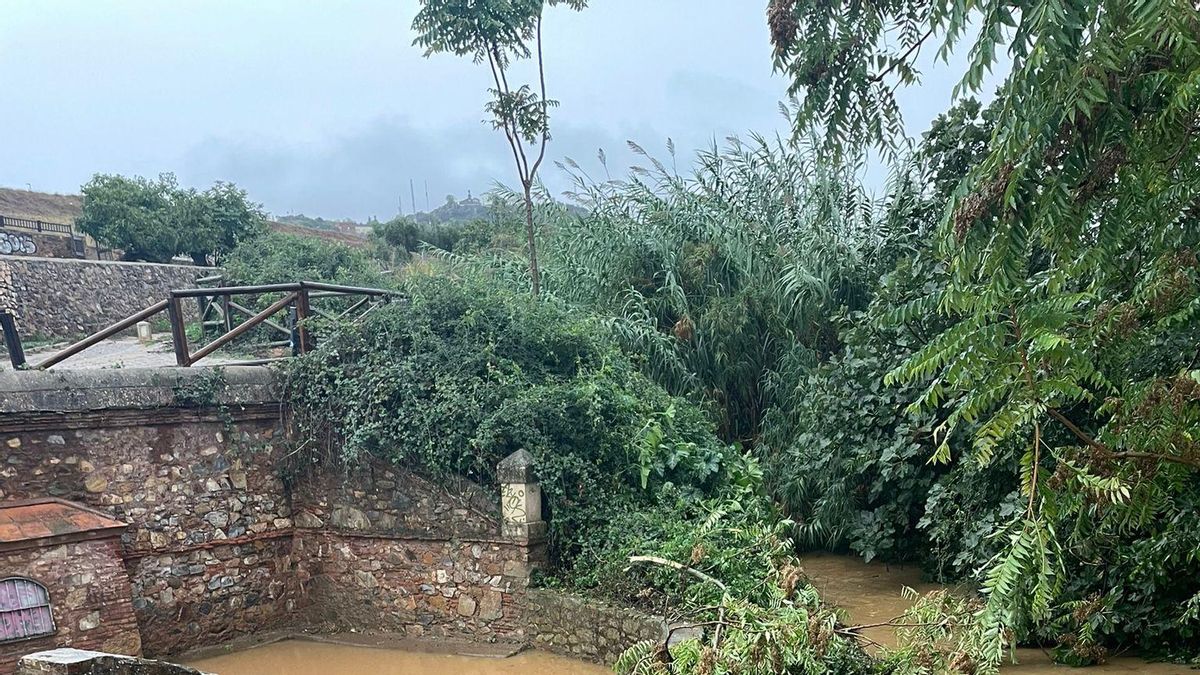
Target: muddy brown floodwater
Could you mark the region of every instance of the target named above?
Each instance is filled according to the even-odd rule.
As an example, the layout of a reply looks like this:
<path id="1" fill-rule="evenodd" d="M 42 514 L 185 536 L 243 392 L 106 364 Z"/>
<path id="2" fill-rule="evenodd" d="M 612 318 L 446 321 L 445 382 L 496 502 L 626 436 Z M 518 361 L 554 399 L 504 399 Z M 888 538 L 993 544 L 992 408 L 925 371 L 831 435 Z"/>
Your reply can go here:
<path id="1" fill-rule="evenodd" d="M 189 662 L 188 665 L 203 672 L 224 675 L 491 675 L 513 674 L 532 675 L 597 675 L 612 672 L 599 666 L 536 652 L 525 652 L 506 658 L 475 657 L 413 652 L 385 648 L 288 640 L 212 658 Z"/>
<path id="2" fill-rule="evenodd" d="M 889 566 L 877 563 L 865 563 L 854 557 L 829 554 L 807 554 L 800 560 L 805 572 L 826 601 L 842 608 L 853 624 L 866 624 L 886 621 L 903 613 L 912 603 L 902 596 L 902 588 L 907 586 L 921 593 L 946 588 L 940 585 L 922 582 L 920 569 L 910 566 Z M 1105 673 L 1143 673 L 1152 675 L 1185 674 L 1197 675 L 1198 671 L 1174 664 L 1148 663 L 1132 657 L 1118 657 L 1103 665 L 1082 669 L 1056 665 L 1039 649 L 1019 649 L 1016 654 L 1017 663 L 1008 665 L 1001 670 L 1004 675 L 1067 674 L 1091 675 Z M 894 634 L 887 628 L 863 630 L 867 637 L 885 644 L 894 644 Z"/>

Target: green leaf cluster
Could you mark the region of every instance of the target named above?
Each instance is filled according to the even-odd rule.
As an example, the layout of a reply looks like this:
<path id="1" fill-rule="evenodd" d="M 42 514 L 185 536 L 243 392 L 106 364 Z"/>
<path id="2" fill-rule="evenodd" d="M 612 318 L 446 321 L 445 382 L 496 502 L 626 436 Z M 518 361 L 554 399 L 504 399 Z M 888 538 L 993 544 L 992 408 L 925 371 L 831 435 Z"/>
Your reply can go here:
<path id="1" fill-rule="evenodd" d="M 386 285 L 378 266 L 365 251 L 315 237 L 308 237 L 276 232 L 270 232 L 243 242 L 224 260 L 226 276 L 241 285 L 257 285 L 314 281 L 366 287 L 378 287 Z"/>
<path id="2" fill-rule="evenodd" d="M 637 371 L 600 324 L 476 281 L 413 275 L 403 281 L 409 300 L 379 309 L 358 325 L 343 326 L 293 366 L 288 395 L 309 440 L 297 454 L 307 462 L 352 462 L 368 454 L 436 474 L 453 473 L 494 488 L 496 463 L 519 448 L 533 453 L 548 512 L 552 560 L 559 571 L 571 568 L 582 543 L 619 513 L 656 504 L 664 492 L 696 499 L 733 480 L 732 473 L 744 464 L 739 454 L 718 441 L 701 409 L 670 395 Z M 662 448 L 687 449 L 686 455 L 658 456 Z M 643 478 L 641 461 L 653 467 Z M 651 434 L 657 439 L 653 447 L 645 447 Z"/>
<path id="3" fill-rule="evenodd" d="M 265 230 L 265 215 L 260 206 L 248 200 L 246 192 L 229 183 L 218 182 L 203 192 L 179 186 L 173 174 L 161 174 L 157 180 L 97 173 L 81 190 L 83 198 L 82 213 L 75 223 L 78 228 L 106 246 L 123 251 L 124 260 L 168 262 L 176 255 L 187 254 L 198 266 L 216 263 L 242 242 L 255 238 Z"/>

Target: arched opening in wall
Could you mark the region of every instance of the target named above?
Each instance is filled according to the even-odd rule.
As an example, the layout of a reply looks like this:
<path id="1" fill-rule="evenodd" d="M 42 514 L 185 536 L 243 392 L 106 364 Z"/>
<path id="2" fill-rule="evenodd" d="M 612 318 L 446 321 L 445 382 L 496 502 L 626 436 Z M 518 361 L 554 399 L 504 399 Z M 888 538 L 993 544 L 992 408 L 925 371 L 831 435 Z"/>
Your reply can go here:
<path id="1" fill-rule="evenodd" d="M 21 577 L 0 578 L 0 643 L 29 639 L 55 634 L 56 630 L 48 591 L 43 585 L 33 580 Z"/>

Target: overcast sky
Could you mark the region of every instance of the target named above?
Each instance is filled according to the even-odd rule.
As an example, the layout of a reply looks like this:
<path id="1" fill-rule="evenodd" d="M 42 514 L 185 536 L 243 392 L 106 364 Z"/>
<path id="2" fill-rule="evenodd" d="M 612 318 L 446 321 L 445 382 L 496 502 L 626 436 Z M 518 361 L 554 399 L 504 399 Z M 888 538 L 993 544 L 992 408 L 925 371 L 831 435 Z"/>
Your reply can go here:
<path id="1" fill-rule="evenodd" d="M 482 122 L 489 73 L 467 60 L 441 54 L 427 59 L 412 42 L 411 22 L 418 6 L 411 0 L 0 0 L 0 129 L 3 134 L 0 185 L 73 193 L 97 171 L 151 176 L 170 170 L 186 185 L 203 187 L 215 180 L 235 181 L 272 212 L 362 219 L 395 215 L 400 194 L 409 211 L 409 179 L 415 180 L 418 209 L 425 210 L 425 182 L 432 207 L 452 193 L 461 197 L 513 179 L 504 138 Z M 545 31 L 549 94 L 562 102 L 553 114 L 551 160 L 571 156 L 586 167 L 597 167 L 596 150 L 604 147 L 613 170 L 635 162 L 624 146 L 628 138 L 665 157 L 665 140 L 672 137 L 681 153 L 733 134 L 784 132 L 778 108 L 788 83 L 772 73 L 763 0 L 597 0 L 579 15 L 559 7 L 549 12 Z M 951 72 L 939 71 L 928 75 L 921 89 L 903 94 L 908 127 L 915 134 L 950 104 Z M 566 185 L 552 164 L 544 178 L 554 190 Z"/>

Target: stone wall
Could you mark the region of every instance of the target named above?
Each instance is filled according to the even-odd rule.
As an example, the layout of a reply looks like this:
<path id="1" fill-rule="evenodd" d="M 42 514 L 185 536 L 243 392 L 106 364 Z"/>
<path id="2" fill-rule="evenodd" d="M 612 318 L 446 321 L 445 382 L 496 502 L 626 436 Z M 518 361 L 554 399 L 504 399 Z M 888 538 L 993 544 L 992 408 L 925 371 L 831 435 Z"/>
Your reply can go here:
<path id="1" fill-rule="evenodd" d="M 69 235 L 34 231 L 21 228 L 0 228 L 0 254 L 6 255 L 47 257 L 54 258 L 76 258 L 74 238 Z"/>
<path id="2" fill-rule="evenodd" d="M 327 533 L 305 538 L 305 546 L 315 554 L 306 561 L 314 581 L 310 590 L 314 606 L 320 608 L 319 622 L 323 630 L 403 633 L 413 637 L 462 637 L 474 639 L 522 639 L 524 635 L 517 595 L 524 590 L 529 578 L 519 576 L 529 563 L 520 546 L 507 541 L 445 541 L 351 536 Z"/>
<path id="3" fill-rule="evenodd" d="M 32 579 L 45 586 L 53 602 L 52 609 L 57 631 L 52 635 L 0 645 L 0 673 L 12 673 L 21 654 L 61 646 L 100 650 L 120 654 L 139 654 L 141 648 L 136 621 L 130 600 L 130 582 L 121 561 L 120 541 L 114 536 L 106 538 L 0 552 L 0 577 L 15 576 Z"/>
<path id="4" fill-rule="evenodd" d="M 0 439 L 6 452 L 0 475 L 0 500 L 55 496 L 86 504 L 131 524 L 122 536 L 134 608 L 147 654 L 167 654 L 258 630 L 293 625 L 294 611 L 303 604 L 300 582 L 292 572 L 293 533 L 288 495 L 274 468 L 279 436 L 279 410 L 268 375 L 255 369 L 230 369 L 218 384 L 205 369 L 147 371 L 131 370 L 0 373 Z M 196 408 L 177 405 L 177 397 L 191 398 L 206 390 L 222 406 Z"/>
<path id="5" fill-rule="evenodd" d="M 223 370 L 195 369 L 0 372 L 0 439 L 6 454 L 0 469 L 0 501 L 53 495 L 88 505 L 131 524 L 122 536 L 133 606 L 147 655 L 169 655 L 264 630 L 303 627 L 520 640 L 524 635 L 521 602 L 531 569 L 541 562 L 545 550 L 535 542 L 501 537 L 495 506 L 499 498 L 471 484 L 438 482 L 377 462 L 349 475 L 324 469 L 286 478 L 277 472 L 284 434 L 272 374 L 268 369 L 239 367 Z"/>
<path id="6" fill-rule="evenodd" d="M 315 471 L 297 480 L 292 493 L 296 524 L 307 554 L 302 558 L 303 576 L 312 579 L 311 598 L 328 630 L 403 632 L 412 636 L 464 636 L 480 639 L 521 637 L 515 594 L 523 590 L 540 549 L 499 537 L 498 498 L 466 481 L 434 481 L 376 460 L 349 474 L 339 471 Z"/>
<path id="7" fill-rule="evenodd" d="M 408 471 L 402 471 L 382 461 L 373 460 L 352 472 L 324 469 L 309 472 L 294 484 L 295 517 L 297 526 L 311 529 L 324 527 L 357 534 L 403 536 L 419 538 L 489 537 L 496 535 L 498 526 L 497 497 L 464 480 L 448 480 L 432 481 Z"/>
<path id="8" fill-rule="evenodd" d="M 612 665 L 628 646 L 644 641 L 663 641 L 667 635 L 667 625 L 663 619 L 630 609 L 583 599 L 546 589 L 529 589 L 523 613 L 529 636 L 534 647 L 566 656 Z"/>
<path id="9" fill-rule="evenodd" d="M 8 280 L 21 332 L 26 337 L 69 337 L 93 332 L 165 299 L 170 290 L 194 287 L 195 279 L 218 272 L 215 268 L 147 263 L 135 263 L 0 255 L 0 281 Z M 195 312 L 195 303 L 185 303 L 185 309 Z"/>

